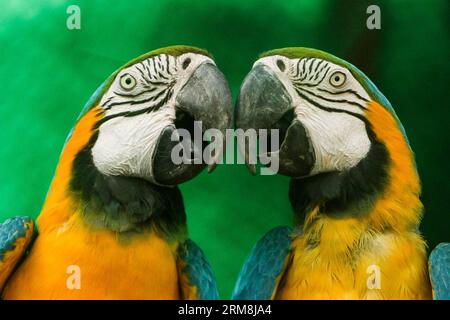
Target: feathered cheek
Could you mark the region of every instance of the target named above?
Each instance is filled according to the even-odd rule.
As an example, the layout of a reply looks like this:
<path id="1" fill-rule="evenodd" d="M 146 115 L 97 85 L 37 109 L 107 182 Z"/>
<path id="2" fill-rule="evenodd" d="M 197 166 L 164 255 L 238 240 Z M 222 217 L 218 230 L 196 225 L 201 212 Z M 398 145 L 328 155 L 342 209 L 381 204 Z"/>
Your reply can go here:
<path id="1" fill-rule="evenodd" d="M 356 165 L 359 161 L 365 157 L 370 149 L 371 143 L 366 130 L 365 125 L 361 120 L 344 113 L 337 113 L 329 112 L 315 108 L 311 108 L 308 113 L 304 110 L 307 108 L 303 108 L 297 112 L 298 117 L 308 132 L 315 154 L 315 163 L 311 174 L 332 171 L 340 171 L 348 169 Z"/>
<path id="2" fill-rule="evenodd" d="M 98 138 L 92 149 L 93 162 L 99 171 L 106 175 L 117 175 L 142 178 L 153 182 L 152 171 L 152 160 L 157 142 L 164 128 L 173 123 L 173 116 L 168 108 L 166 108 L 154 113 L 147 113 L 132 117 L 123 117 L 111 120 L 101 125 L 99 129 Z"/>

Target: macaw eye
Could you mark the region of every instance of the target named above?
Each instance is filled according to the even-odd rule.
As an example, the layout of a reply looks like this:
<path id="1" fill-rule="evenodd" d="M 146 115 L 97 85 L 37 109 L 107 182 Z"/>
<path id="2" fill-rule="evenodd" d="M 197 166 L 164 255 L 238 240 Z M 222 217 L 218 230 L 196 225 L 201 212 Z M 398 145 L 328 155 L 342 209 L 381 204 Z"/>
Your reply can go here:
<path id="1" fill-rule="evenodd" d="M 335 87 L 339 87 L 343 85 L 345 83 L 346 79 L 346 75 L 343 73 L 339 71 L 335 71 L 331 76 L 329 81 L 331 85 Z"/>
<path id="2" fill-rule="evenodd" d="M 128 91 L 132 89 L 136 86 L 136 80 L 132 75 L 127 73 L 120 77 L 120 84 L 123 89 Z"/>

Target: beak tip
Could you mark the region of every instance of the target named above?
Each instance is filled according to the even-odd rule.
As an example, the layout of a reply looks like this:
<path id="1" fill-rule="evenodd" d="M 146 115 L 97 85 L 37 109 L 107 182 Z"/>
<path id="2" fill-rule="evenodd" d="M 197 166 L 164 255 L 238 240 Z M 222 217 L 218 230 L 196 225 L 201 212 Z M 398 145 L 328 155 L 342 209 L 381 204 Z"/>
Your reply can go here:
<path id="1" fill-rule="evenodd" d="M 253 164 L 247 164 L 248 169 L 252 176 L 253 174 L 253 176 L 256 175 L 256 166 Z"/>
<path id="2" fill-rule="evenodd" d="M 208 166 L 208 170 L 207 168 L 208 174 L 209 174 L 213 172 L 216 168 L 217 167 L 217 163 L 215 162 L 209 165 Z"/>

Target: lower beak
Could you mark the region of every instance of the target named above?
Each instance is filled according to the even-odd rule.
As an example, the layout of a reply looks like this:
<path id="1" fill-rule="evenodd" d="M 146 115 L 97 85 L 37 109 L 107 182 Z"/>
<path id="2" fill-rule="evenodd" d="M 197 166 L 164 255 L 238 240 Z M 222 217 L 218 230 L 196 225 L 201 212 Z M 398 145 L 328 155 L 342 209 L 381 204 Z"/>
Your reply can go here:
<path id="1" fill-rule="evenodd" d="M 153 159 L 153 175 L 156 182 L 163 185 L 175 185 L 191 179 L 204 169 L 205 164 L 184 163 L 176 164 L 171 160 L 171 152 L 175 146 L 181 143 L 180 141 L 171 141 L 172 133 L 178 128 L 184 128 L 191 132 L 191 138 L 193 139 L 194 121 L 201 121 L 203 131 L 210 129 L 217 129 L 222 133 L 222 137 L 225 137 L 226 129 L 230 128 L 232 123 L 232 114 L 233 110 L 232 106 L 231 93 L 228 84 L 220 70 L 214 64 L 208 63 L 204 63 L 197 68 L 176 97 L 176 119 L 174 124 L 167 127 L 163 130 L 158 142 Z M 225 145 L 225 139 L 216 151 L 213 157 L 209 162 L 208 172 L 212 172 L 222 157 Z M 191 150 L 185 152 L 188 153 L 197 151 L 202 155 L 206 142 L 199 146 L 191 140 Z"/>
<path id="2" fill-rule="evenodd" d="M 236 127 L 245 130 L 253 128 L 257 130 L 262 129 L 271 130 L 275 129 L 279 130 L 279 136 L 281 145 L 278 150 L 271 150 L 269 145 L 267 149 L 268 153 L 263 156 L 270 156 L 272 161 L 276 159 L 279 163 L 278 169 L 278 173 L 294 177 L 304 176 L 310 172 L 314 161 L 314 155 L 306 130 L 299 120 L 296 118 L 291 96 L 273 71 L 268 67 L 264 65 L 256 65 L 245 78 L 240 90 L 236 108 Z M 249 155 L 249 144 L 244 145 L 239 145 L 239 148 L 244 155 L 249 170 L 254 174 L 256 171 L 255 164 L 248 163 Z"/>

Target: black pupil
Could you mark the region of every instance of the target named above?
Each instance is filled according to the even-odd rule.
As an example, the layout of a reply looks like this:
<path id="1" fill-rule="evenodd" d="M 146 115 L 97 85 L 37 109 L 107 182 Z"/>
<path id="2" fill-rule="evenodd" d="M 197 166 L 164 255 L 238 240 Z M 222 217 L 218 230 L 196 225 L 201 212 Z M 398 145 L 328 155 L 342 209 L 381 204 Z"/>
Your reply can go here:
<path id="1" fill-rule="evenodd" d="M 185 69 L 188 67 L 191 61 L 190 57 L 189 59 L 188 57 L 187 59 L 185 59 L 182 65 L 182 68 Z"/>
<path id="2" fill-rule="evenodd" d="M 340 77 L 339 76 L 335 76 L 335 80 L 337 83 L 340 79 Z"/>
<path id="3" fill-rule="evenodd" d="M 131 78 L 126 78 L 125 81 L 126 84 L 130 85 L 132 82 Z"/>
<path id="4" fill-rule="evenodd" d="M 276 62 L 278 67 L 280 70 L 280 71 L 284 72 L 285 68 L 285 65 L 283 61 L 281 60 L 277 60 L 277 62 Z"/>

